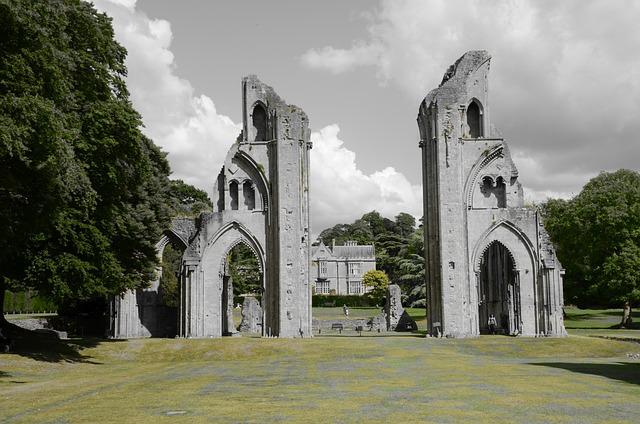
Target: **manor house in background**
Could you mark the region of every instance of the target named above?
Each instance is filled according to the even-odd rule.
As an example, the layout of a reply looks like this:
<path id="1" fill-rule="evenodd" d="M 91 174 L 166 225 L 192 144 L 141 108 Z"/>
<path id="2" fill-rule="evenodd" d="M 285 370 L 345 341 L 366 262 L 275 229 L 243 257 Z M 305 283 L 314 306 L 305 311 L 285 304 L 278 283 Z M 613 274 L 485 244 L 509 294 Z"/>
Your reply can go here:
<path id="1" fill-rule="evenodd" d="M 359 245 L 354 241 L 349 241 L 344 245 L 327 247 L 322 241 L 319 246 L 312 247 L 312 261 L 310 275 L 314 282 L 315 294 L 362 295 L 368 291 L 362 283 L 362 277 L 367 271 L 376 269 L 375 249 L 373 245 Z"/>
<path id="2" fill-rule="evenodd" d="M 491 56 L 485 51 L 472 51 L 466 53 L 447 70 L 439 87 L 431 91 L 420 105 L 418 116 L 423 169 L 424 211 L 428 330 L 433 336 L 464 337 L 487 333 L 489 315 L 495 315 L 500 333 L 529 336 L 564 336 L 563 313 L 562 269 L 538 211 L 524 206 L 522 188 L 506 142 L 491 123 L 488 76 Z M 523 110 L 522 119 L 529 119 L 530 114 Z"/>

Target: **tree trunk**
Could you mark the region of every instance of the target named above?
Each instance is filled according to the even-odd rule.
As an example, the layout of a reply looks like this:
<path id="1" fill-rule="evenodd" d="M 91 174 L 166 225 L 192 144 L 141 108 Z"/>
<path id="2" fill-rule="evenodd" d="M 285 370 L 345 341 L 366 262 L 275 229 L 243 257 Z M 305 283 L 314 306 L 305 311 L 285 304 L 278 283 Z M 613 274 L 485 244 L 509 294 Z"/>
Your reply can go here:
<path id="1" fill-rule="evenodd" d="M 4 315 L 4 302 L 6 290 L 6 286 L 4 282 L 4 277 L 0 276 L 0 327 L 6 327 L 7 322 Z"/>
<path id="2" fill-rule="evenodd" d="M 623 314 L 622 320 L 620 326 L 622 328 L 630 328 L 632 323 L 631 311 L 631 305 L 629 301 L 626 301 L 624 305 Z"/>

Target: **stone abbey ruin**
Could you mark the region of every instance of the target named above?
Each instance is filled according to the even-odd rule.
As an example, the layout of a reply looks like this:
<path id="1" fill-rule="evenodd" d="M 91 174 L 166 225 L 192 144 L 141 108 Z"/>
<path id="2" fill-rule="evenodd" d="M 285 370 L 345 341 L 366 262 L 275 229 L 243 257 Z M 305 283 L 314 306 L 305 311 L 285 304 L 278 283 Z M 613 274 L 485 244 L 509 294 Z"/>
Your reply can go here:
<path id="1" fill-rule="evenodd" d="M 469 337 L 488 332 L 488 321 L 490 314 L 496 318 L 498 329 L 505 334 L 532 336 L 565 336 L 563 314 L 562 269 L 536 209 L 524 207 L 522 186 L 518 180 L 518 171 L 511 158 L 507 144 L 491 124 L 488 79 L 490 56 L 486 51 L 472 51 L 465 54 L 447 70 L 439 87 L 429 93 L 419 107 L 418 120 L 422 152 L 427 300 L 427 318 L 430 334 L 451 337 Z"/>
<path id="2" fill-rule="evenodd" d="M 495 316 L 499 333 L 528 336 L 564 336 L 562 281 L 562 270 L 537 210 L 524 207 L 522 189 L 506 143 L 490 122 L 488 87 L 490 56 L 486 51 L 467 52 L 447 70 L 440 86 L 429 93 L 420 106 L 418 116 L 422 151 L 428 334 L 437 337 L 469 337 L 487 333 L 489 315 Z M 233 289 L 227 262 L 229 251 L 242 242 L 254 253 L 260 266 L 262 284 L 260 305 L 255 300 L 245 301 L 247 325 L 267 337 L 312 337 L 312 324 L 310 263 L 309 156 L 311 147 L 308 118 L 300 108 L 285 103 L 272 89 L 253 76 L 242 79 L 243 129 L 228 153 L 214 185 L 214 211 L 193 219 L 177 219 L 156 246 L 160 256 L 169 242 L 182 247 L 178 318 L 162 305 L 158 276 L 148 289 L 127 292 L 112 301 L 109 335 L 114 338 L 163 337 L 174 335 L 191 338 L 218 337 L 236 333 L 232 317 Z"/>
<path id="3" fill-rule="evenodd" d="M 214 186 L 214 213 L 203 214 L 196 220 L 175 220 L 173 227 L 157 245 L 159 256 L 172 237 L 184 246 L 180 279 L 180 298 L 176 334 L 181 337 L 220 337 L 234 332 L 232 316 L 233 298 L 226 255 L 239 243 L 247 245 L 258 259 L 262 278 L 262 335 L 267 336 L 290 337 L 306 337 L 311 335 L 311 288 L 309 284 L 309 151 L 311 147 L 307 115 L 300 108 L 285 103 L 272 89 L 253 76 L 242 79 L 243 128 L 237 140 L 230 149 Z M 158 278 L 149 289 L 128 292 L 115 300 L 112 309 L 110 334 L 115 338 L 166 336 L 165 329 L 169 327 L 159 301 Z"/>

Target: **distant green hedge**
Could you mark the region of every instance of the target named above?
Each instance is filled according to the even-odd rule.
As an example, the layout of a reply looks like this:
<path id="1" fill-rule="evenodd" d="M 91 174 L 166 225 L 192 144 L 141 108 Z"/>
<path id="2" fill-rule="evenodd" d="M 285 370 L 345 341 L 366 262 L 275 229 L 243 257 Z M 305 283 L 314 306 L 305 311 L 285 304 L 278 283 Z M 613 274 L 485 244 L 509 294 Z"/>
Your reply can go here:
<path id="1" fill-rule="evenodd" d="M 31 313 L 54 312 L 57 310 L 56 304 L 46 298 L 38 296 L 36 291 L 16 292 L 6 291 L 5 294 L 3 309 L 5 313 Z"/>
<path id="2" fill-rule="evenodd" d="M 322 307 L 331 306 L 340 307 L 344 305 L 351 307 L 365 307 L 376 306 L 368 296 L 364 295 L 325 295 L 317 294 L 312 296 L 312 307 Z"/>

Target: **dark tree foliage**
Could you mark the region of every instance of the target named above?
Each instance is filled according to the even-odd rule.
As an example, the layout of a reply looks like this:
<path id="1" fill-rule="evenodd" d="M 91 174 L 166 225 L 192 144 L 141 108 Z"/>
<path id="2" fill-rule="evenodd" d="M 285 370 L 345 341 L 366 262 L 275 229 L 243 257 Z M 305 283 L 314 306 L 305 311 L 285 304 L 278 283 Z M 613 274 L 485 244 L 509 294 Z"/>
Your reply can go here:
<path id="1" fill-rule="evenodd" d="M 250 248 L 241 242 L 232 249 L 228 256 L 229 272 L 233 281 L 234 293 L 235 296 L 250 293 L 262 295 L 262 282 L 259 263 L 257 258 Z"/>
<path id="2" fill-rule="evenodd" d="M 604 172 L 588 182 L 577 196 L 570 200 L 549 200 L 542 208 L 545 219 L 545 225 L 557 249 L 557 254 L 566 270 L 565 279 L 565 296 L 567 303 L 576 303 L 580 306 L 609 306 L 614 304 L 637 303 L 640 299 L 640 173 L 628 170 L 620 170 L 612 173 Z"/>
<path id="3" fill-rule="evenodd" d="M 178 307 L 180 295 L 179 288 L 179 278 L 181 267 L 181 263 L 184 247 L 178 243 L 170 242 L 165 247 L 163 252 L 161 265 L 162 269 L 159 286 L 159 291 L 164 305 L 172 307 Z"/>
<path id="4" fill-rule="evenodd" d="M 0 240 L 0 297 L 6 288 L 17 290 L 34 289 L 57 300 L 102 297 L 147 284 L 157 264 L 155 244 L 169 224 L 168 167 L 164 154 L 140 132 L 141 118 L 131 106 L 124 80 L 126 50 L 115 41 L 110 18 L 96 11 L 90 3 L 78 0 L 0 0 L 0 225 L 3 236 Z"/>
<path id="5" fill-rule="evenodd" d="M 193 186 L 183 182 L 182 180 L 171 180 L 170 185 L 170 195 L 173 200 L 173 208 L 176 215 L 192 217 L 197 217 L 201 212 L 210 211 L 214 208 L 212 203 L 206 192 Z"/>
<path id="6" fill-rule="evenodd" d="M 334 239 L 337 245 L 341 245 L 350 240 L 356 241 L 360 244 L 375 244 L 377 269 L 384 271 L 391 282 L 400 285 L 405 296 L 405 303 L 409 305 L 425 297 L 425 284 L 423 228 L 416 229 L 416 220 L 411 214 L 401 213 L 396 216 L 395 221 L 382 217 L 376 210 L 363 215 L 360 219 L 351 224 L 338 224 L 321 232 L 317 242 L 323 241 L 329 247 Z"/>

